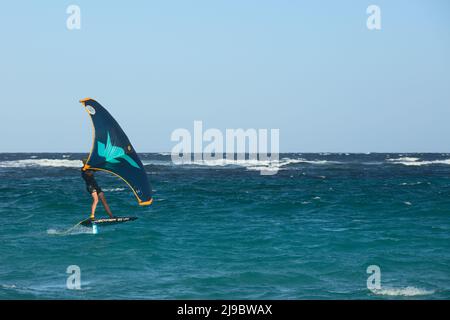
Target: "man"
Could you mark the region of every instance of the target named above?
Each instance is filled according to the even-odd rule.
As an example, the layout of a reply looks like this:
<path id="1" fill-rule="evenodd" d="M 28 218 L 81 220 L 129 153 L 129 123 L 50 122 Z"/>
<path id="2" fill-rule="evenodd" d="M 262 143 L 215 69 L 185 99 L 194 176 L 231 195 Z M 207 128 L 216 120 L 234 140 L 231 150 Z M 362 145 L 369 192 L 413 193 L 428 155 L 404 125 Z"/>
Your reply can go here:
<path id="1" fill-rule="evenodd" d="M 87 159 L 82 159 L 83 167 L 81 170 L 81 175 L 84 180 L 86 184 L 87 191 L 91 194 L 93 201 L 92 203 L 90 219 L 93 220 L 95 219 L 95 213 L 99 198 L 100 199 L 106 211 L 111 218 L 113 218 L 113 215 L 105 198 L 104 194 L 102 190 L 98 185 L 95 179 L 93 170 L 88 170 L 90 169 L 85 170 L 84 167 L 86 165 Z"/>

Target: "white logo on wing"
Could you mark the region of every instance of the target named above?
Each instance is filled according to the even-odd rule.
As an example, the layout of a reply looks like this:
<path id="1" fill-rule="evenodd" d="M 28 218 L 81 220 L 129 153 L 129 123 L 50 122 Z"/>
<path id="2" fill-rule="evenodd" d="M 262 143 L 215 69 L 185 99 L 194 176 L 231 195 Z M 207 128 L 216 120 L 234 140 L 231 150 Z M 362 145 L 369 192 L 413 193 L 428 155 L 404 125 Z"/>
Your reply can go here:
<path id="1" fill-rule="evenodd" d="M 87 105 L 86 108 L 89 113 L 89 114 L 94 115 L 95 115 L 96 111 L 92 106 Z"/>

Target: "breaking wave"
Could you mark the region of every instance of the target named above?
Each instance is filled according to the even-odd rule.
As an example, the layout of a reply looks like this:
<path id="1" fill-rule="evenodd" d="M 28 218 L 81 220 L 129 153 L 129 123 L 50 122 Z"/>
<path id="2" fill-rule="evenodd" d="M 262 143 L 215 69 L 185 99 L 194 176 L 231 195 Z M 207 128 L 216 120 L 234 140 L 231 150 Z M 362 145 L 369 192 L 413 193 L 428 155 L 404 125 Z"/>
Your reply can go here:
<path id="1" fill-rule="evenodd" d="M 401 288 L 384 288 L 376 290 L 372 292 L 377 295 L 392 296 L 403 296 L 408 297 L 417 296 L 430 295 L 434 293 L 434 291 L 433 290 L 429 290 L 408 286 L 409 287 Z"/>
<path id="2" fill-rule="evenodd" d="M 232 159 L 199 160 L 189 160 L 185 161 L 181 160 L 177 161 L 143 161 L 144 165 L 165 165 L 188 166 L 218 167 L 243 167 L 249 170 L 253 170 L 257 171 L 266 170 L 270 171 L 283 170 L 286 166 L 294 164 L 300 164 L 323 165 L 341 163 L 336 161 L 322 160 L 308 160 L 300 158 L 298 159 L 283 158 L 281 159 L 266 160 L 246 159 L 240 159 L 236 160 Z"/>
<path id="3" fill-rule="evenodd" d="M 387 161 L 396 164 L 400 164 L 408 166 L 419 166 L 430 165 L 439 164 L 450 165 L 450 159 L 436 160 L 421 160 L 420 158 L 410 157 L 400 157 L 402 158 L 392 159 L 387 159 Z"/>
<path id="4" fill-rule="evenodd" d="M 0 164 L 0 168 L 13 168 L 36 167 L 57 167 L 74 168 L 78 168 L 82 167 L 82 161 L 78 160 L 56 159 L 23 159 L 25 160 L 1 161 Z"/>

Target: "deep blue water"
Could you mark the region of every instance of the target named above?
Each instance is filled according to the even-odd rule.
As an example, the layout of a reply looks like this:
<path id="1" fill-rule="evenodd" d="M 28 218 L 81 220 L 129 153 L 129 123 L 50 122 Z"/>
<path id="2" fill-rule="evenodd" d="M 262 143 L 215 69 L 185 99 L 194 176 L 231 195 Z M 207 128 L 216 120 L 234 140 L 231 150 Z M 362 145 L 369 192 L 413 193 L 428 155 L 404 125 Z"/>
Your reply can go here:
<path id="1" fill-rule="evenodd" d="M 91 234 L 91 229 L 79 227 L 67 234 L 63 232 L 89 215 L 90 200 L 79 172 L 81 154 L 0 154 L 0 299 L 122 299 L 439 299 L 450 299 L 450 154 L 282 154 L 276 175 L 260 175 L 258 163 L 241 163 L 237 165 L 210 163 L 175 165 L 165 154 L 143 154 L 142 158 L 155 191 L 154 205 L 139 208 L 132 193 L 122 181 L 105 173 L 96 174 L 115 215 L 137 215 L 139 220 L 125 224 L 100 228 L 97 235 Z M 78 265 L 81 270 L 81 290 L 69 290 L 66 286 L 68 265 Z M 367 289 L 368 265 L 378 265 L 381 270 L 381 289 L 373 292 Z M 100 205 L 97 216 L 105 215 Z"/>

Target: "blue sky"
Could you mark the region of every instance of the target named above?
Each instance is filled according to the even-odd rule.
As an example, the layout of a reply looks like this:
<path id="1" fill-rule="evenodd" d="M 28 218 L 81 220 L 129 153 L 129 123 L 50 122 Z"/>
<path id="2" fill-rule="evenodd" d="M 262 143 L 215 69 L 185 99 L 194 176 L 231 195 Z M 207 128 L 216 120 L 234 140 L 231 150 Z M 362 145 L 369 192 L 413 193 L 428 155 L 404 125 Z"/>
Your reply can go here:
<path id="1" fill-rule="evenodd" d="M 0 122 L 0 152 L 85 152 L 90 151 L 91 129 L 88 117 L 77 100 L 90 96 L 108 108 L 125 130 L 138 152 L 170 151 L 175 143 L 170 141 L 170 133 L 177 128 L 193 129 L 193 120 L 202 120 L 205 128 L 280 128 L 280 151 L 318 152 L 322 151 L 337 152 L 450 152 L 450 4 L 447 0 L 415 1 L 398 0 L 394 1 L 229 1 L 209 0 L 205 1 L 139 1 L 133 2 L 89 1 L 12 1 L 3 4 L 0 13 L 0 36 L 2 40 L 0 60 L 1 113 Z M 382 31 L 369 31 L 366 27 L 366 9 L 371 3 L 381 7 Z M 81 30 L 69 31 L 66 27 L 66 9 L 71 3 L 81 7 Z"/>

